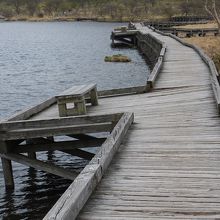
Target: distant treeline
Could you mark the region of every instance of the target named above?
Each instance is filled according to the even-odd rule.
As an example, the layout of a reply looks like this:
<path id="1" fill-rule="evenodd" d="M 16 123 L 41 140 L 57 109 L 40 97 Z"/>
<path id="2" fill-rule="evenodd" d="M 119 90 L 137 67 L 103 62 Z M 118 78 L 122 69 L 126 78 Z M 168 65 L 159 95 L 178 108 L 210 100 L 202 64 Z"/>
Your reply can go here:
<path id="1" fill-rule="evenodd" d="M 0 0 L 0 15 L 7 18 L 23 16 L 32 17 L 37 17 L 41 18 L 46 17 L 62 17 L 85 18 L 104 18 L 112 20 L 137 20 L 155 18 L 168 18 L 177 15 L 205 15 L 206 13 L 204 9 L 204 0 Z"/>

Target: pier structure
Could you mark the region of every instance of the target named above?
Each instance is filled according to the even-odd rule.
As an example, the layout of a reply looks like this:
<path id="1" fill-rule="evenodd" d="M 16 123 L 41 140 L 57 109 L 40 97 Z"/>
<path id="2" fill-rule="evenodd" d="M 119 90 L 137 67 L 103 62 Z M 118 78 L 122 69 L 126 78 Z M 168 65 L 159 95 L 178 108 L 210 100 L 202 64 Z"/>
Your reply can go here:
<path id="1" fill-rule="evenodd" d="M 106 174 L 80 213 L 77 219 L 81 220 L 90 219 L 118 219 L 216 219 L 220 219 L 220 189 L 219 185 L 220 173 L 220 147 L 219 143 L 220 139 L 219 132 L 220 127 L 219 108 L 219 93 L 218 73 L 212 61 L 198 48 L 183 42 L 175 36 L 152 30 L 138 23 L 137 28 L 142 34 L 149 34 L 166 44 L 166 53 L 163 61 L 163 65 L 151 92 L 130 97 L 113 97 L 106 100 L 104 110 L 100 105 L 97 109 L 100 113 L 104 111 L 112 112 L 122 108 L 135 113 L 135 123 L 133 124 L 111 164 Z"/>
<path id="2" fill-rule="evenodd" d="M 160 28 L 159 30 L 164 32 L 166 33 L 170 33 L 179 37 L 183 38 L 187 37 L 189 38 L 195 36 L 203 37 L 208 36 L 218 36 L 219 34 L 219 29 L 217 28 L 176 28 L 170 27 L 172 28 Z"/>
<path id="3" fill-rule="evenodd" d="M 154 30 L 159 30 L 165 33 L 171 34 L 179 37 L 182 38 L 188 37 L 188 38 L 196 36 L 202 37 L 209 36 L 218 36 L 219 34 L 219 30 L 216 26 L 216 28 L 190 28 L 186 25 L 205 24 L 206 24 L 213 20 L 213 18 L 212 17 L 204 16 L 176 16 L 178 17 L 173 17 L 168 21 L 147 21 L 143 22 L 144 25 L 156 29 Z M 186 27 L 178 27 L 180 26 L 186 26 Z"/>
<path id="4" fill-rule="evenodd" d="M 70 121 L 77 121 L 77 126 L 71 134 L 81 142 L 83 138 L 93 136 L 91 132 L 98 132 L 103 130 L 107 132 L 106 138 L 100 141 L 100 150 L 94 155 L 90 155 L 91 160 L 81 173 L 75 177 L 73 182 L 44 218 L 46 220 L 68 220 L 77 219 L 82 220 L 131 219 L 220 219 L 220 189 L 219 185 L 220 175 L 220 138 L 219 134 L 220 124 L 219 116 L 220 96 L 219 75 L 212 60 L 196 47 L 184 42 L 174 35 L 162 32 L 139 23 L 134 25 L 136 29 L 135 39 L 137 48 L 145 55 L 153 56 L 151 73 L 141 87 L 123 88 L 105 91 L 98 91 L 99 105 L 88 107 L 87 116 L 73 116 L 60 119 L 67 121 L 71 124 L 64 124 L 64 133 L 69 135 L 69 126 L 75 126 Z M 19 137 L 22 141 L 26 136 L 19 136 L 23 131 L 28 132 L 29 126 L 33 129 L 42 130 L 34 123 L 41 121 L 60 120 L 57 102 L 53 98 L 41 104 L 12 118 L 8 121 L 1 123 L 1 140 L 7 142 L 10 137 Z M 10 161 L 11 150 L 16 148 L 5 148 L 1 146 L 1 155 L 3 163 L 5 159 Z M 91 130 L 81 130 L 80 126 L 89 129 L 87 125 L 92 125 Z M 55 135 L 47 132 L 46 137 Z M 10 168 L 10 164 L 5 164 L 6 169 Z M 100 130 L 92 130 L 97 126 Z M 82 145 L 78 145 L 79 151 Z"/>

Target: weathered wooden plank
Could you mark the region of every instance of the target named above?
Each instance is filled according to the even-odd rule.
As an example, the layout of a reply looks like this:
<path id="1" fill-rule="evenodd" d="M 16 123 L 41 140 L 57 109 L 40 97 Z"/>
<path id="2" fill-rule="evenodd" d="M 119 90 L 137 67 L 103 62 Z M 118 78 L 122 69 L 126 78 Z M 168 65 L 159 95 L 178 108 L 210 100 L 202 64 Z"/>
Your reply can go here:
<path id="1" fill-rule="evenodd" d="M 53 105 L 56 101 L 55 97 L 52 97 L 45 101 L 35 106 L 22 111 L 17 113 L 14 115 L 10 117 L 5 119 L 4 121 L 10 121 L 25 120 L 40 112 Z"/>
<path id="2" fill-rule="evenodd" d="M 73 183 L 62 196 L 57 202 L 53 208 L 47 214 L 44 219 L 75 219 L 81 209 L 84 205 L 98 183 L 105 172 L 124 137 L 126 133 L 134 119 L 134 115 L 130 113 L 125 113 L 121 118 L 115 127 L 110 135 L 102 146 L 99 152 L 85 168 L 76 179 Z"/>
<path id="3" fill-rule="evenodd" d="M 98 91 L 98 96 L 102 97 L 115 96 L 120 95 L 137 94 L 146 92 L 148 88 L 147 89 L 146 85 L 142 85 L 144 86 L 133 87 L 123 88 L 108 90 Z"/>
<path id="4" fill-rule="evenodd" d="M 154 86 L 154 84 L 159 73 L 162 67 L 163 62 L 163 58 L 161 56 L 158 60 L 158 61 L 154 67 L 151 73 L 148 78 L 147 83 L 149 84 L 150 88 L 153 88 Z"/>
<path id="5" fill-rule="evenodd" d="M 114 114 L 97 115 L 91 116 L 80 116 L 72 117 L 56 118 L 41 120 L 24 120 L 16 121 L 4 122 L 0 123 L 0 131 L 14 130 L 19 129 L 27 129 L 32 128 L 47 127 L 51 127 L 62 126 L 87 124 L 96 123 L 112 122 L 117 121 L 119 120 L 123 113 L 116 113 Z"/>
<path id="6" fill-rule="evenodd" d="M 86 124 L 76 125 L 60 126 L 58 125 L 54 127 L 42 127 L 34 128 L 22 129 L 12 130 L 0 133 L 0 139 L 3 140 L 8 140 L 25 139 L 43 137 L 48 136 L 52 136 L 72 134 L 92 133 L 101 132 L 110 132 L 112 129 L 112 124 L 111 122 L 108 122 L 104 123 L 100 123 Z"/>
<path id="7" fill-rule="evenodd" d="M 97 163 L 101 165 L 103 173 L 105 172 L 117 150 L 121 143 L 131 124 L 133 123 L 134 119 L 134 115 L 131 113 L 124 113 L 124 114 L 112 131 L 110 136 L 108 136 L 107 140 L 104 142 L 99 151 L 93 159 L 92 158 L 91 164 L 95 164 Z"/>
<path id="8" fill-rule="evenodd" d="M 44 220 L 54 219 L 75 219 L 76 216 L 89 197 L 101 178 L 101 166 L 98 164 L 94 165 L 87 165 L 77 178 L 74 181 L 57 202 L 44 218 Z"/>
<path id="9" fill-rule="evenodd" d="M 125 96 L 105 99 L 98 111 L 112 112 L 121 108 L 134 111 L 136 116 L 136 122 L 113 161 L 111 166 L 104 178 L 79 215 L 77 219 L 185 219 L 218 219 L 219 213 L 220 198 L 218 194 L 219 169 L 218 142 L 219 119 L 215 108 L 209 75 L 210 71 L 193 49 L 184 46 L 168 36 L 162 36 L 140 26 L 141 31 L 152 34 L 166 43 L 168 48 L 164 65 L 152 93 L 132 96 L 132 100 Z"/>
<path id="10" fill-rule="evenodd" d="M 90 85 L 86 85 L 74 86 L 73 87 L 66 90 L 59 94 L 60 95 L 55 96 L 55 97 L 60 99 L 65 98 L 67 97 L 65 96 L 70 96 L 71 94 L 71 97 L 80 96 L 82 96 L 89 92 L 91 90 L 95 88 L 96 86 L 96 84 L 88 84 Z"/>
<path id="11" fill-rule="evenodd" d="M 210 70 L 210 74 L 212 85 L 213 91 L 214 93 L 217 106 L 217 107 L 220 113 L 220 86 L 218 81 L 218 77 L 219 75 L 217 70 L 213 62 L 202 50 L 202 49 L 194 45 L 188 43 L 175 36 L 170 34 L 166 34 L 162 32 L 155 30 L 158 33 L 169 36 L 173 38 L 182 44 L 186 46 L 194 49 L 208 66 Z"/>

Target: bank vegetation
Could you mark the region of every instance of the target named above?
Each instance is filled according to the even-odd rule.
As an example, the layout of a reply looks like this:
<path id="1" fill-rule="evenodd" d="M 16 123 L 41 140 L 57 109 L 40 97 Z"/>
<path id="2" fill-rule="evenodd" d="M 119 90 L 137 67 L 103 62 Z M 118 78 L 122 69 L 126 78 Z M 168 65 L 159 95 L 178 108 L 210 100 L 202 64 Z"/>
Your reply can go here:
<path id="1" fill-rule="evenodd" d="M 140 21 L 152 19 L 165 19 L 177 15 L 201 15 L 208 14 L 204 6 L 204 0 L 137 0 L 68 0 L 0 0 L 0 16 L 4 17 L 10 20 L 44 20 L 57 19 L 64 20 L 87 19 L 107 21 Z"/>

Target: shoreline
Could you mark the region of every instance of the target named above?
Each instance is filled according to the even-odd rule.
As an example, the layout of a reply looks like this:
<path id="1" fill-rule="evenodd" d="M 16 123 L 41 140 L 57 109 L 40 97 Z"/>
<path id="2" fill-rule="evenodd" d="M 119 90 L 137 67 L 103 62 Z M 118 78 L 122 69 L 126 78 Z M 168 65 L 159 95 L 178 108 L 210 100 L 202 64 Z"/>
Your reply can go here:
<path id="1" fill-rule="evenodd" d="M 90 21 L 94 22 L 98 22 L 115 23 L 126 23 L 131 21 L 131 19 L 127 19 L 127 18 L 119 20 L 119 19 L 104 18 L 98 17 L 60 17 L 45 17 L 41 18 L 35 17 L 14 17 L 10 18 L 0 19 L 0 22 L 15 22 L 19 21 L 32 22 L 77 22 L 81 21 L 86 22 L 86 21 L 90 22 Z M 136 20 L 133 21 L 135 22 L 139 22 L 140 20 L 138 19 Z"/>

